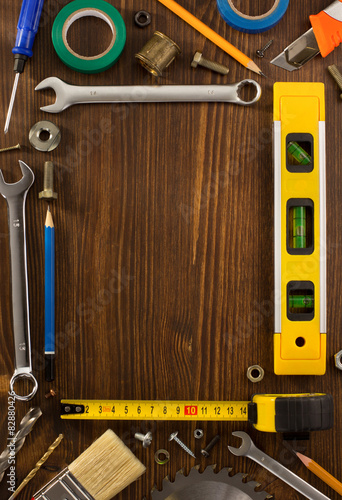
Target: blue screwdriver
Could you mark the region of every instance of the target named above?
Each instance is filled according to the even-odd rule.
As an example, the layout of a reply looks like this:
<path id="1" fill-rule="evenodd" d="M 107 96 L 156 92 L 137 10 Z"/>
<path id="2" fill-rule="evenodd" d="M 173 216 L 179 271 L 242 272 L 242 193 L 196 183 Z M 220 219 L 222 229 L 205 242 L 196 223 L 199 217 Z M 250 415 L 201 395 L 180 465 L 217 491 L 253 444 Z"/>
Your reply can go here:
<path id="1" fill-rule="evenodd" d="M 17 28 L 17 34 L 15 46 L 12 50 L 14 57 L 14 71 L 16 74 L 5 124 L 4 131 L 7 134 L 9 126 L 15 98 L 20 74 L 23 72 L 27 59 L 33 55 L 32 49 L 34 41 L 38 28 L 44 0 L 23 0 Z"/>

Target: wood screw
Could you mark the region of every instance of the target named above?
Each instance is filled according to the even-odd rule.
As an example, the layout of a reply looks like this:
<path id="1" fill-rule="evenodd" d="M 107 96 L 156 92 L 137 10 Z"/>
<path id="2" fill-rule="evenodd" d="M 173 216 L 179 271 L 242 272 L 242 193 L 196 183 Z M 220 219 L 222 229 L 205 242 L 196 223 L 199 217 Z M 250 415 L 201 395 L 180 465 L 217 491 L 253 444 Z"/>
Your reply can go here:
<path id="1" fill-rule="evenodd" d="M 192 451 L 177 437 L 178 435 L 178 430 L 170 435 L 169 440 L 170 441 L 174 440 L 179 446 L 191 456 L 194 458 L 196 458 L 196 457 Z"/>
<path id="2" fill-rule="evenodd" d="M 272 45 L 273 41 L 273 39 L 272 39 L 261 49 L 259 49 L 256 51 L 256 55 L 261 58 L 263 58 L 265 54 L 264 54 L 267 49 Z"/>

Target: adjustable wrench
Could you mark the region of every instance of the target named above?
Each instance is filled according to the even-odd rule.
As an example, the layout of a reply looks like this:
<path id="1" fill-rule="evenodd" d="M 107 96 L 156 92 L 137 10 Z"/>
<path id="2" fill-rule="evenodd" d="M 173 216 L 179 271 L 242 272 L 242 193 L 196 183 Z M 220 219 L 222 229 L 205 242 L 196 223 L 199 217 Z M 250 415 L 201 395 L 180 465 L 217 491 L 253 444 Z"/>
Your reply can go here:
<path id="1" fill-rule="evenodd" d="M 11 184 L 5 182 L 2 171 L 0 169 L 0 194 L 6 199 L 8 207 L 8 216 L 10 243 L 11 277 L 12 291 L 12 302 L 13 324 L 15 355 L 15 370 L 10 382 L 10 389 L 18 400 L 27 401 L 33 398 L 37 391 L 38 387 L 38 383 L 32 373 L 30 335 L 28 288 L 27 263 L 25 217 L 25 204 L 28 191 L 34 181 L 34 175 L 31 169 L 23 162 L 19 160 L 19 163 L 23 176 L 18 182 Z M 23 378 L 29 379 L 32 384 L 32 391 L 27 395 L 19 395 L 15 393 L 14 386 L 17 381 Z"/>
<path id="2" fill-rule="evenodd" d="M 55 77 L 48 77 L 36 86 L 35 90 L 40 90 L 51 88 L 56 92 L 56 100 L 54 104 L 39 108 L 45 112 L 58 113 L 75 104 L 96 103 L 116 103 L 147 102 L 221 102 L 234 103 L 242 105 L 249 105 L 259 100 L 261 93 L 261 87 L 255 80 L 244 80 L 235 84 L 221 85 L 171 85 L 149 86 L 80 86 L 70 85 Z M 255 97 L 249 101 L 243 101 L 239 95 L 242 88 L 247 85 L 251 85 L 255 87 L 256 93 Z"/>
<path id="3" fill-rule="evenodd" d="M 331 500 L 326 496 L 313 487 L 308 483 L 278 462 L 257 448 L 248 434 L 242 431 L 236 431 L 231 434 L 234 436 L 240 437 L 242 441 L 240 448 L 236 448 L 228 446 L 230 452 L 237 456 L 245 456 L 253 460 L 289 485 L 310 500 Z"/>

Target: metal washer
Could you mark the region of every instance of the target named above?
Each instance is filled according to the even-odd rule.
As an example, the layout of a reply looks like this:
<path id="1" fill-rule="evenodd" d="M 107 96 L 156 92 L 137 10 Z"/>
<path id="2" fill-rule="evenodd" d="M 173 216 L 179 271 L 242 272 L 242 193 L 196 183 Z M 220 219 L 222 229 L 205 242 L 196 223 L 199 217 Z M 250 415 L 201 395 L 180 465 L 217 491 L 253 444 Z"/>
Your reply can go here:
<path id="1" fill-rule="evenodd" d="M 134 20 L 137 26 L 138 26 L 141 28 L 143 28 L 147 26 L 151 23 L 151 14 L 148 12 L 144 10 L 137 11 L 134 17 Z"/>
<path id="2" fill-rule="evenodd" d="M 164 465 L 169 462 L 170 456 L 170 455 L 168 451 L 164 449 L 159 449 L 155 454 L 155 462 L 160 465 Z M 164 456 L 164 458 L 161 458 L 161 456 Z"/>
<path id="3" fill-rule="evenodd" d="M 36 150 L 45 152 L 49 152 L 55 149 L 59 145 L 61 138 L 61 133 L 59 128 L 55 124 L 49 121 L 45 120 L 36 123 L 31 129 L 29 133 L 29 140 L 31 144 Z M 42 140 L 39 135 L 44 131 L 50 134 L 48 140 Z"/>

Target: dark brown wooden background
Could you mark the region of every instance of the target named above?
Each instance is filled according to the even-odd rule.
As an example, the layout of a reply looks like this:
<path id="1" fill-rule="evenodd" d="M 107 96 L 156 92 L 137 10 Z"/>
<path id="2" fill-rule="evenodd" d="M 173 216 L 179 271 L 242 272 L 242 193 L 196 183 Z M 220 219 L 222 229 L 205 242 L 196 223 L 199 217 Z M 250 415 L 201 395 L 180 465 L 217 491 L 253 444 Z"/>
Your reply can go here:
<path id="1" fill-rule="evenodd" d="M 309 15 L 321 11 L 329 1 L 292 0 L 283 20 L 269 32 L 257 35 L 243 34 L 227 26 L 218 13 L 215 0 L 185 0 L 180 3 L 254 59 L 269 78 L 252 74 L 200 35 L 155 0 L 110 2 L 121 12 L 127 27 L 127 42 L 122 57 L 112 69 L 97 75 L 84 75 L 67 68 L 58 58 L 51 43 L 51 27 L 56 14 L 68 2 L 46 0 L 32 59 L 21 77 L 9 132 L 0 139 L 2 148 L 20 142 L 23 150 L 0 154 L 0 166 L 9 182 L 20 178 L 19 158 L 32 167 L 37 179 L 27 198 L 28 265 L 34 369 L 39 381 L 39 393 L 31 403 L 17 403 L 17 424 L 32 405 L 40 405 L 43 413 L 17 457 L 17 475 L 20 482 L 61 431 L 66 438 L 48 462 L 61 468 L 73 461 L 109 425 L 148 467 L 145 476 L 116 497 L 121 500 L 141 499 L 168 474 L 173 479 L 177 469 L 214 464 L 247 473 L 278 499 L 294 500 L 302 497 L 248 459 L 237 459 L 228 452 L 227 443 L 239 445 L 231 436 L 232 430 L 247 429 L 258 446 L 307 480 L 334 500 L 338 495 L 307 471 L 287 450 L 280 435 L 262 435 L 245 424 L 199 423 L 87 422 L 59 420 L 59 399 L 67 398 L 247 400 L 253 392 L 331 392 L 335 399 L 335 429 L 312 435 L 310 441 L 296 445 L 341 480 L 341 395 L 342 375 L 334 366 L 332 355 L 340 349 L 342 256 L 341 251 L 341 127 L 342 105 L 336 85 L 327 72 L 327 65 L 342 62 L 340 48 L 324 60 L 319 56 L 298 72 L 290 73 L 269 64 L 270 60 L 309 27 Z M 272 88 L 274 81 L 325 81 L 327 137 L 328 341 L 327 374 L 323 377 L 276 377 L 273 372 L 273 239 Z M 182 55 L 169 67 L 160 83 L 181 84 L 227 83 L 254 77 L 264 88 L 260 102 L 250 108 L 224 104 L 188 104 L 82 105 L 56 115 L 42 113 L 38 107 L 53 100 L 53 92 L 35 93 L 34 88 L 44 77 L 55 76 L 77 85 L 153 84 L 155 80 L 135 62 L 134 55 L 157 29 L 173 38 L 182 48 Z M 43 234 L 47 204 L 37 199 L 43 183 L 43 164 L 47 159 L 55 162 L 58 200 L 51 205 L 56 228 L 56 329 L 58 337 L 57 376 L 53 384 L 45 383 L 42 367 L 44 339 Z M 0 336 L 1 450 L 7 445 L 7 389 L 13 370 L 13 354 L 7 215 L 6 202 L 0 199 L 1 305 Z M 1 130 L 4 123 L 13 80 L 11 48 L 14 42 L 21 1 L 0 2 L 1 51 L 0 56 L 1 85 L 0 104 Z M 61 127 L 62 144 L 52 153 L 36 152 L 27 139 L 32 124 L 45 118 Z M 84 22 L 72 27 L 73 46 L 89 55 L 105 47 L 109 39 L 100 22 L 89 21 L 92 35 L 87 37 Z M 223 438 L 209 459 L 192 459 L 166 439 L 173 430 L 200 455 L 199 447 L 218 432 Z M 195 49 L 229 66 L 229 77 L 221 77 L 203 69 L 193 70 L 189 65 Z M 19 498 L 27 499 L 55 474 L 42 469 Z M 274 1 L 240 1 L 235 4 L 249 14 L 264 13 Z M 246 379 L 247 366 L 257 363 L 265 369 L 265 379 L 255 386 Z M 132 22 L 135 11 L 146 8 L 153 15 L 150 27 L 141 30 Z M 146 451 L 134 441 L 133 433 L 153 429 L 153 443 Z M 154 461 L 154 451 L 166 447 L 172 455 L 168 466 L 158 466 Z M 271 38 L 275 39 L 264 60 L 257 59 L 254 52 Z M 192 433 L 196 426 L 204 428 L 205 440 L 196 443 Z M 0 499 L 8 498 L 6 479 L 0 485 Z M 52 386 L 59 395 L 48 400 L 43 396 Z"/>

